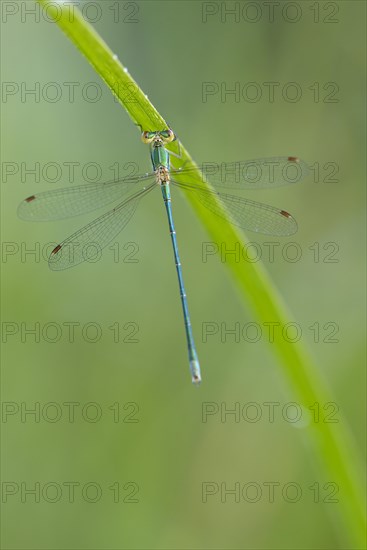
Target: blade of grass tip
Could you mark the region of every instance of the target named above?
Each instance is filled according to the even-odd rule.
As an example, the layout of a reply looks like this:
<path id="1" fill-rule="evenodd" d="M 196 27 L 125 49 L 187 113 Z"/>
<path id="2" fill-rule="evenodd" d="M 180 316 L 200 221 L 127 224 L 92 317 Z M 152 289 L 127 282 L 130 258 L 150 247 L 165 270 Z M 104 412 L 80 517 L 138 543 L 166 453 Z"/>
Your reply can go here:
<path id="1" fill-rule="evenodd" d="M 280 359 L 279 364 L 298 401 L 307 409 L 316 403 L 320 404 L 318 421 L 311 422 L 304 430 L 305 435 L 315 446 L 315 452 L 331 481 L 338 484 L 340 491 L 340 507 L 343 511 L 341 516 L 345 531 L 351 543 L 357 548 L 365 548 L 365 518 L 363 497 L 360 478 L 362 469 L 358 452 L 346 423 L 342 421 L 336 424 L 327 422 L 327 411 L 323 409 L 322 405 L 332 401 L 311 356 L 300 342 L 290 343 L 280 338 L 276 338 L 272 347 Z M 153 131 L 166 128 L 167 124 L 151 103 L 125 68 L 90 24 L 86 22 L 77 8 L 73 7 L 72 18 L 68 7 L 62 1 L 49 3 L 49 0 L 37 0 L 41 6 L 47 6 L 47 16 L 55 21 L 76 46 L 85 56 L 121 103 L 135 123 L 145 130 Z M 230 255 L 227 264 L 238 286 L 241 297 L 251 305 L 259 321 L 279 323 L 283 327 L 291 318 L 286 307 L 260 262 L 247 264 L 236 262 Z M 246 243 L 245 236 L 227 221 L 212 215 L 191 193 L 187 191 L 186 196 L 211 236 L 217 243 L 225 240 L 228 247 L 239 242 Z M 181 159 L 171 159 L 176 168 L 193 160 L 181 143 L 180 147 Z M 185 180 L 195 182 L 195 178 L 200 178 L 200 171 Z"/>

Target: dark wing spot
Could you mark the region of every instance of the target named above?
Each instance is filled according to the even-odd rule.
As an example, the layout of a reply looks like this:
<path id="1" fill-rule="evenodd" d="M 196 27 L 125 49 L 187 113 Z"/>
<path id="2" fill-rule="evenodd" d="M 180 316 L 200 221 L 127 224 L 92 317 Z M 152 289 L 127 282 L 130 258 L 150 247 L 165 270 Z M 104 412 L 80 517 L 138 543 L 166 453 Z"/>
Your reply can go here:
<path id="1" fill-rule="evenodd" d="M 25 199 L 25 202 L 29 203 L 30 202 L 31 202 L 36 199 L 35 195 L 33 195 Z"/>
<path id="2" fill-rule="evenodd" d="M 281 209 L 280 214 L 287 218 L 291 218 L 292 217 L 291 214 L 290 214 L 286 211 L 282 210 Z"/>
<path id="3" fill-rule="evenodd" d="M 58 245 L 52 250 L 51 255 L 56 254 L 57 254 L 62 247 L 60 244 Z"/>
<path id="4" fill-rule="evenodd" d="M 291 156 L 286 159 L 290 162 L 294 162 L 298 163 L 299 162 L 299 158 L 297 157 Z"/>

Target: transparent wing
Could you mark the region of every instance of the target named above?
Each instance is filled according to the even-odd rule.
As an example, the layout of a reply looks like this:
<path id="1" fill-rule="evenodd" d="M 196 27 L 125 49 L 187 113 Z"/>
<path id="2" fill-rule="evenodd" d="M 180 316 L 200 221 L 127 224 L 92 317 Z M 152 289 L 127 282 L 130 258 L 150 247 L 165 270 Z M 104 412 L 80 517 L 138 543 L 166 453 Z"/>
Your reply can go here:
<path id="1" fill-rule="evenodd" d="M 88 184 L 79 186 L 57 189 L 40 193 L 29 197 L 20 203 L 18 210 L 18 215 L 21 219 L 29 221 L 48 221 L 68 218 L 89 212 L 111 203 L 118 199 L 132 189 L 136 183 L 154 177 L 153 173 L 140 176 L 125 178 L 121 180 L 102 183 Z"/>
<path id="2" fill-rule="evenodd" d="M 63 270 L 74 266 L 86 260 L 92 260 L 99 255 L 101 250 L 110 243 L 113 238 L 127 225 L 134 213 L 141 198 L 157 186 L 155 182 L 123 202 L 116 207 L 88 224 L 73 234 L 56 247 L 52 252 L 49 259 L 49 268 L 55 271 Z"/>
<path id="3" fill-rule="evenodd" d="M 197 165 L 202 172 L 204 177 L 202 181 L 211 183 L 214 187 L 219 187 L 239 189 L 249 189 L 270 188 L 284 185 L 297 183 L 305 178 L 311 172 L 305 162 L 297 157 L 271 157 L 252 160 L 225 163 L 207 162 Z M 195 168 L 192 164 L 179 170 L 171 171 L 176 179 L 181 175 L 193 174 Z M 200 185 L 200 179 L 197 184 Z"/>
<path id="4" fill-rule="evenodd" d="M 196 187 L 188 184 L 183 184 L 173 181 L 174 184 L 195 191 L 197 196 L 202 204 L 212 212 L 220 217 L 227 219 L 234 225 L 238 226 L 244 229 L 268 235 L 277 236 L 288 236 L 297 232 L 297 224 L 294 218 L 287 212 L 278 208 L 250 200 L 237 196 L 205 190 L 200 190 Z M 217 202 L 218 198 L 224 204 L 224 208 Z"/>

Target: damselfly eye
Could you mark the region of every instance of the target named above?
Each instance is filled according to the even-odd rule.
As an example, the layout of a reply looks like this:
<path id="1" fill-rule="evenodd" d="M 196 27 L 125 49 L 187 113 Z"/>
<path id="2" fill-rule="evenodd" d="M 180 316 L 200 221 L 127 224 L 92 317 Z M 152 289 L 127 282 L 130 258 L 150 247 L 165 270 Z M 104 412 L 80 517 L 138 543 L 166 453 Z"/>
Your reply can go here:
<path id="1" fill-rule="evenodd" d="M 143 142 L 144 143 L 149 144 L 147 143 L 151 143 L 155 135 L 155 132 L 144 131 L 142 134 L 141 138 Z"/>
<path id="2" fill-rule="evenodd" d="M 176 138 L 174 132 L 170 129 L 167 130 L 161 131 L 160 134 L 163 139 L 165 143 L 169 143 L 175 140 Z"/>

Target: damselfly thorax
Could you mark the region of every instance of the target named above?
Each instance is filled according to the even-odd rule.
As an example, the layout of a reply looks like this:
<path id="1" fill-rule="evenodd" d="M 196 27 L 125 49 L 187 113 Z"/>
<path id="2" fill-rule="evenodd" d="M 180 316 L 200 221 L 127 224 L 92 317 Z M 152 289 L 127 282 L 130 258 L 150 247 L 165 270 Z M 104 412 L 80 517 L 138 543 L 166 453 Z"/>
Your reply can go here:
<path id="1" fill-rule="evenodd" d="M 177 138 L 171 129 L 168 130 L 151 132 L 147 131 L 142 133 L 142 141 L 145 143 L 150 144 L 150 152 L 151 160 L 156 176 L 157 183 L 161 185 L 164 184 L 169 183 L 170 179 L 169 173 L 170 169 L 170 154 L 166 149 L 166 145 Z"/>

